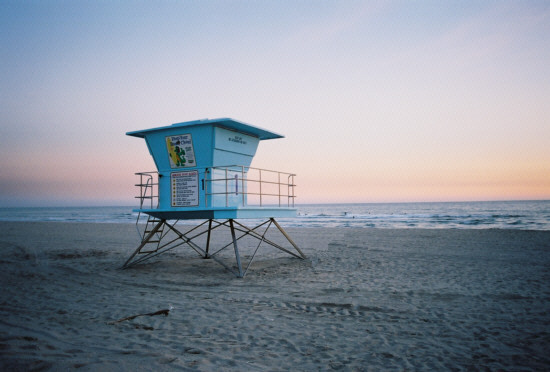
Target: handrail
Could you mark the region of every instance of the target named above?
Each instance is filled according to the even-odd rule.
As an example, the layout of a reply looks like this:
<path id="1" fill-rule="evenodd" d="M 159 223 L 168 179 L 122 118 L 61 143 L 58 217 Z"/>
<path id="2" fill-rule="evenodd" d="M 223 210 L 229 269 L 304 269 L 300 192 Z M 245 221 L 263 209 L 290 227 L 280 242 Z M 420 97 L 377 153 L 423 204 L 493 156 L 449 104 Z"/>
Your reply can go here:
<path id="1" fill-rule="evenodd" d="M 205 190 L 205 203 L 209 206 L 209 197 L 217 195 L 225 195 L 225 207 L 230 206 L 229 196 L 233 194 L 237 195 L 241 195 L 242 202 L 242 206 L 252 205 L 253 204 L 262 207 L 268 204 L 264 200 L 274 197 L 275 202 L 268 205 L 273 206 L 274 203 L 280 207 L 294 207 L 295 191 L 296 184 L 294 182 L 295 174 L 271 170 L 238 165 L 210 167 L 207 173 L 211 175 L 209 179 L 205 178 L 205 183 L 209 185 Z M 234 192 L 229 185 L 234 180 L 236 189 Z M 257 196 L 256 203 L 248 198 L 248 196 Z M 238 191 L 238 183 L 241 182 L 241 192 Z M 281 180 L 282 176 L 286 176 L 286 182 Z M 286 204 L 282 201 L 286 197 Z M 220 182 L 223 186 L 220 189 Z M 286 193 L 283 191 L 286 186 Z M 275 188 L 270 188 L 270 186 L 275 186 Z"/>
<path id="2" fill-rule="evenodd" d="M 143 206 L 146 200 L 150 201 L 149 205 L 150 209 L 158 208 L 159 204 L 158 179 L 158 172 L 154 171 L 150 172 L 139 172 L 134 174 L 140 176 L 140 182 L 134 186 L 140 187 L 140 195 L 134 198 L 140 199 L 140 209 L 143 209 Z M 156 199 L 156 207 L 154 202 Z M 156 182 L 155 179 L 155 175 L 156 177 Z"/>
<path id="3" fill-rule="evenodd" d="M 208 208 L 223 207 L 244 207 L 248 206 L 271 207 L 294 207 L 295 193 L 295 178 L 296 174 L 239 165 L 229 165 L 204 168 L 195 168 L 203 178 L 202 182 L 203 188 L 204 206 Z M 152 172 L 141 172 L 135 173 L 139 178 L 139 183 L 134 186 L 139 186 L 139 196 L 134 197 L 140 200 L 140 209 L 147 205 L 150 209 L 159 208 L 159 174 L 156 170 Z"/>

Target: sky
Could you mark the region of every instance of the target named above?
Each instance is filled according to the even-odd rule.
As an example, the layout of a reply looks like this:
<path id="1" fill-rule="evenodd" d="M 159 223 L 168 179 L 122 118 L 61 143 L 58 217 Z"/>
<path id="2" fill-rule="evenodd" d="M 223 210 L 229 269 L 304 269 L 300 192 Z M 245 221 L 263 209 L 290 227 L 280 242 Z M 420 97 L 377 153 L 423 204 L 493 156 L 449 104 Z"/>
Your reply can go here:
<path id="1" fill-rule="evenodd" d="M 46 1 L 4 0 L 0 4 L 0 206 L 138 205 L 135 172 L 156 170 L 143 139 L 126 136 L 126 132 L 199 119 L 227 117 L 283 134 L 285 139 L 262 141 L 251 166 L 296 173 L 298 203 L 409 202 L 550 199 L 550 3 L 546 1 L 231 1 Z"/>

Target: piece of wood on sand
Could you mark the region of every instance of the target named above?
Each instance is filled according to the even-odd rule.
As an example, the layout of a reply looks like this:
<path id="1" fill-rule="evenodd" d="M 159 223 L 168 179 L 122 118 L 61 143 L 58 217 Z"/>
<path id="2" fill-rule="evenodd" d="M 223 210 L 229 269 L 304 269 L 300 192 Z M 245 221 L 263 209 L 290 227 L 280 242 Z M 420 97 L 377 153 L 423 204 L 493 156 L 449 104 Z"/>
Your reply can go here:
<path id="1" fill-rule="evenodd" d="M 139 314 L 126 317 L 109 323 L 110 324 L 114 324 L 129 320 L 142 316 L 152 316 L 163 315 L 168 316 L 170 309 L 164 309 L 155 312 L 149 313 Z"/>

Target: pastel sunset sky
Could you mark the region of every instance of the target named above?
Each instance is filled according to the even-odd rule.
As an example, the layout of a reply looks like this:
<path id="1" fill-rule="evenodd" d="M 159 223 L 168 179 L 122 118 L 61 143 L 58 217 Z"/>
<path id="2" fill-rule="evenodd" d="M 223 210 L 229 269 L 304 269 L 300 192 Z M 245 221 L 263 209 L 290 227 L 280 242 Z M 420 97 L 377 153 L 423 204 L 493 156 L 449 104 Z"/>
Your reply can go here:
<path id="1" fill-rule="evenodd" d="M 80 1 L 1 1 L 0 7 L 0 206 L 136 205 L 135 172 L 156 170 L 143 139 L 126 136 L 126 132 L 204 118 L 228 117 L 280 133 L 287 138 L 261 142 L 252 166 L 297 173 L 297 203 L 435 201 L 550 199 L 550 1 Z"/>

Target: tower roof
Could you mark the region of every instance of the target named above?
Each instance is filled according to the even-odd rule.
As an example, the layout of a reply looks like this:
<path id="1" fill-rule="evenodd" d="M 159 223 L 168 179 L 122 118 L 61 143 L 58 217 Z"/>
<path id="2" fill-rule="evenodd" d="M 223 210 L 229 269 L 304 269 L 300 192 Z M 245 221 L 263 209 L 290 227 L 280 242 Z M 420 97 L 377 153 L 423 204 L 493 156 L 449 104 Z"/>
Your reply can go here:
<path id="1" fill-rule="evenodd" d="M 218 119 L 206 119 L 177 123 L 167 126 L 160 127 L 128 132 L 125 134 L 136 137 L 144 138 L 146 134 L 167 129 L 172 129 L 180 127 L 186 127 L 208 125 L 216 126 L 236 131 L 256 137 L 262 140 L 281 138 L 284 138 L 284 136 L 276 133 L 238 121 L 228 118 L 220 118 Z"/>

